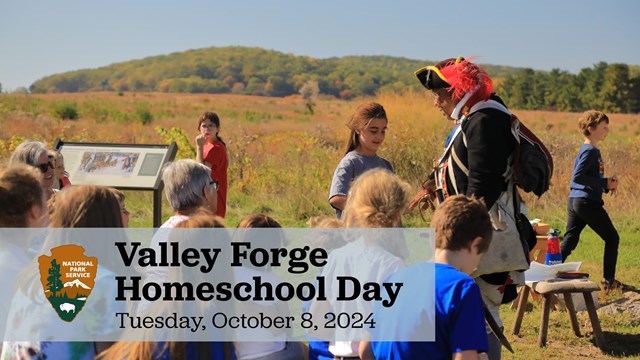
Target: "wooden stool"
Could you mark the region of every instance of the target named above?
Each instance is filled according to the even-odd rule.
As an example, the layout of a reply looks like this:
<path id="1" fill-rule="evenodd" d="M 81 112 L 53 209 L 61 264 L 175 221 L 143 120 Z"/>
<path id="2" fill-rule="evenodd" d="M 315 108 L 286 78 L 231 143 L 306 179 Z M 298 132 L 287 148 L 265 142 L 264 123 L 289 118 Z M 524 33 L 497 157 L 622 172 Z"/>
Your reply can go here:
<path id="1" fill-rule="evenodd" d="M 595 283 L 587 280 L 571 280 L 566 281 L 551 282 L 547 281 L 526 284 L 524 285 L 522 295 L 519 300 L 516 317 L 513 325 L 512 332 L 515 336 L 519 334 L 520 329 L 526 306 L 529 293 L 531 290 L 544 296 L 543 301 L 543 308 L 540 323 L 540 330 L 538 340 L 538 345 L 542 347 L 546 346 L 549 315 L 551 304 L 551 299 L 554 294 L 563 294 L 572 329 L 575 335 L 581 337 L 574 305 L 572 299 L 571 294 L 576 293 L 582 293 L 592 326 L 596 344 L 600 349 L 604 349 L 604 339 L 592 296 L 592 292 L 600 290 L 599 286 Z"/>

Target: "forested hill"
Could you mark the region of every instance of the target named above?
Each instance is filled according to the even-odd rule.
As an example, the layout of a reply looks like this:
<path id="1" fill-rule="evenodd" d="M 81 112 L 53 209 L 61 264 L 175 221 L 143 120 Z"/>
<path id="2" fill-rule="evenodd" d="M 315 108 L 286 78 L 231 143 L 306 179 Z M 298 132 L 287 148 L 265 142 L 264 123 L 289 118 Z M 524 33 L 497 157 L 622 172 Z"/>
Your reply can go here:
<path id="1" fill-rule="evenodd" d="M 35 82 L 30 88 L 31 93 L 103 91 L 147 91 L 189 93 L 226 93 L 271 96 L 286 96 L 299 93 L 304 84 L 310 84 L 324 94 L 346 99 L 364 95 L 372 95 L 381 90 L 400 91 L 422 88 L 413 73 L 416 69 L 435 62 L 431 60 L 416 60 L 387 56 L 353 56 L 337 58 L 319 59 L 257 48 L 239 47 L 211 47 L 113 64 L 102 68 L 81 70 L 48 76 Z M 545 71 L 504 66 L 482 65 L 495 81 L 497 90 L 509 106 L 517 109 L 575 111 L 595 108 L 610 112 L 640 113 L 640 67 L 623 64 L 609 64 L 602 62 L 574 74 L 557 69 Z"/>
<path id="2" fill-rule="evenodd" d="M 421 87 L 412 72 L 425 65 L 433 64 L 433 60 L 416 60 L 387 56 L 354 56 L 338 58 L 318 59 L 256 48 L 238 47 L 212 47 L 118 63 L 96 69 L 80 70 L 52 75 L 36 81 L 29 89 L 34 93 L 102 91 L 147 91 L 201 93 L 230 93 L 251 95 L 282 96 L 296 94 L 307 81 L 314 80 L 318 82 L 320 93 L 345 98 L 363 95 L 373 95 L 380 89 L 405 90 L 408 86 L 417 89 Z M 486 69 L 493 77 L 502 77 L 514 72 L 516 68 L 486 65 Z"/>

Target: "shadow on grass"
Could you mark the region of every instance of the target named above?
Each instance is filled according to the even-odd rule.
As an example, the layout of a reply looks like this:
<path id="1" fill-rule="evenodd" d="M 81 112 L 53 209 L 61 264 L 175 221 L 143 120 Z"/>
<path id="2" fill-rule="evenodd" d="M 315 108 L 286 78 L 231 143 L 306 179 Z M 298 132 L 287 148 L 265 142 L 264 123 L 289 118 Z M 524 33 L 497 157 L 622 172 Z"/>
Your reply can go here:
<path id="1" fill-rule="evenodd" d="M 635 356 L 640 355 L 640 334 L 626 334 L 604 331 L 605 345 L 604 351 L 606 354 L 618 357 L 625 356 Z"/>

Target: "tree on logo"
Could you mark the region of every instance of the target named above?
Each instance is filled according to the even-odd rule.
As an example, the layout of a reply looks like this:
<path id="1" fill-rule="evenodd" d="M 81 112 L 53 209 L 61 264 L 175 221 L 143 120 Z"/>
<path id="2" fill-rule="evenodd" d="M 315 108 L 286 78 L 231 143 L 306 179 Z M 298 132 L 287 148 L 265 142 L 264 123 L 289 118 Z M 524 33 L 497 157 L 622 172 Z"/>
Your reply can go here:
<path id="1" fill-rule="evenodd" d="M 48 271 L 49 275 L 47 278 L 47 286 L 48 290 L 52 292 L 54 297 L 57 297 L 57 292 L 63 288 L 63 284 L 61 280 L 60 266 L 54 258 L 51 263 L 51 267 Z"/>

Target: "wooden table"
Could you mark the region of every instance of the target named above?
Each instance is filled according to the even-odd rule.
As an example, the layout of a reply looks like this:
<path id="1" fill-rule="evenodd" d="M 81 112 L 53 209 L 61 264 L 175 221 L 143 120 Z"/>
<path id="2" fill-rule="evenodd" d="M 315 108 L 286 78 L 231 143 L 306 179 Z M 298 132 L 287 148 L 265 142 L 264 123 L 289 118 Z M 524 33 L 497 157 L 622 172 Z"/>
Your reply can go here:
<path id="1" fill-rule="evenodd" d="M 530 260 L 543 264 L 546 263 L 547 235 L 536 235 L 537 242 L 533 249 L 530 250 Z M 523 287 L 519 289 L 517 298 L 513 301 L 511 305 L 511 309 L 516 309 L 520 300 L 522 296 Z M 551 301 L 553 306 L 558 310 L 562 307 L 556 297 L 552 297 Z M 531 298 L 535 300 L 543 300 L 543 297 L 539 294 L 535 292 L 531 292 Z"/>

